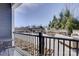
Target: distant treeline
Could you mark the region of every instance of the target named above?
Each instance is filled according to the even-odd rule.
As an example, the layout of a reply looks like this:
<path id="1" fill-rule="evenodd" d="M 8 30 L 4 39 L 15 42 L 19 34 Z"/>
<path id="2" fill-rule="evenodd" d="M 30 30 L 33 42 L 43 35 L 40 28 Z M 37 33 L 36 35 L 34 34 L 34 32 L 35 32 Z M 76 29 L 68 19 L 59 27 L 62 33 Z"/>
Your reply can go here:
<path id="1" fill-rule="evenodd" d="M 15 32 L 36 32 L 34 33 L 39 32 L 45 32 L 45 28 L 42 26 L 36 26 L 35 25 L 31 26 L 21 27 L 15 28 Z"/>

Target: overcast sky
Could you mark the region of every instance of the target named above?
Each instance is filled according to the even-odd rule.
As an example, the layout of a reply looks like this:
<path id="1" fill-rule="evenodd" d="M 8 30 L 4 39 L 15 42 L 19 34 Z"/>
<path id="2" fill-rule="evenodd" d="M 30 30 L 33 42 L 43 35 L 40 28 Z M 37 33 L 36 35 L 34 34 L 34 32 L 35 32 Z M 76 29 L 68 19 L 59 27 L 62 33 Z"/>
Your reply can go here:
<path id="1" fill-rule="evenodd" d="M 35 26 L 40 25 L 44 25 L 44 26 L 48 25 L 49 21 L 52 20 L 54 15 L 57 15 L 55 16 L 59 17 L 59 13 L 62 11 L 64 12 L 64 11 L 66 7 L 71 10 L 71 11 L 74 16 L 75 17 L 79 18 L 79 4 L 65 4 L 57 3 L 59 4 L 51 3 L 52 4 L 48 3 L 50 4 L 44 3 L 33 4 L 35 3 L 31 4 L 33 3 L 26 3 L 28 4 L 23 4 L 19 6 L 19 7 L 15 9 L 15 26 L 18 27 L 30 25 L 37 25 Z"/>

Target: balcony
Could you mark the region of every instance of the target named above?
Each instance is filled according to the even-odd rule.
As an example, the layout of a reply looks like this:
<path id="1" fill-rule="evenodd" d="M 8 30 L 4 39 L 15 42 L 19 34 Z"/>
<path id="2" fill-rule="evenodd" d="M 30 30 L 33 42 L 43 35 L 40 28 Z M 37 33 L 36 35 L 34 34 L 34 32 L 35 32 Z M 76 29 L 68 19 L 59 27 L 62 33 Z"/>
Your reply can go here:
<path id="1" fill-rule="evenodd" d="M 45 34 L 40 33 L 36 34 L 32 33 L 13 33 L 15 34 L 11 33 L 14 32 L 14 9 L 18 7 L 20 4 L 15 4 L 15 5 L 11 7 L 11 4 L 6 3 L 8 4 L 2 3 L 4 4 L 0 4 L 0 16 L 1 14 L 0 19 L 0 56 L 19 56 L 17 55 L 24 56 L 78 56 L 79 54 L 79 39 L 67 38 L 64 37 L 64 38 L 61 37 L 49 36 Z"/>
<path id="2" fill-rule="evenodd" d="M 3 39 L 5 40 L 0 40 L 0 56 L 78 56 L 79 54 L 79 42 L 78 44 L 79 40 L 70 38 L 64 38 L 48 36 L 46 34 L 38 33 L 40 34 L 26 33 L 14 33 L 15 37 L 15 46 L 12 46 L 12 40 L 8 39 L 9 40 Z"/>

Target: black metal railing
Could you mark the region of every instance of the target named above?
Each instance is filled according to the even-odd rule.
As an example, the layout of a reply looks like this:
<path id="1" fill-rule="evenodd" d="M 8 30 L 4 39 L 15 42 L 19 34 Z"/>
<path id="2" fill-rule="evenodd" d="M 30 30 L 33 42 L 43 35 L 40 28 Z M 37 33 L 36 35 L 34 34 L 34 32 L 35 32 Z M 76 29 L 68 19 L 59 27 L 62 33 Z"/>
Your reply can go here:
<path id="1" fill-rule="evenodd" d="M 24 33 L 14 33 L 15 35 L 15 41 L 16 47 L 18 47 L 25 51 L 27 51 L 29 54 L 37 56 L 45 56 L 43 55 L 48 56 L 63 56 L 67 55 L 68 56 L 72 56 L 73 55 L 78 56 L 79 52 L 78 53 L 79 49 L 79 43 L 78 45 L 79 41 L 78 39 L 68 38 L 64 38 L 52 36 L 46 36 L 41 33 L 37 34 L 32 34 L 28 33 L 30 34 Z"/>

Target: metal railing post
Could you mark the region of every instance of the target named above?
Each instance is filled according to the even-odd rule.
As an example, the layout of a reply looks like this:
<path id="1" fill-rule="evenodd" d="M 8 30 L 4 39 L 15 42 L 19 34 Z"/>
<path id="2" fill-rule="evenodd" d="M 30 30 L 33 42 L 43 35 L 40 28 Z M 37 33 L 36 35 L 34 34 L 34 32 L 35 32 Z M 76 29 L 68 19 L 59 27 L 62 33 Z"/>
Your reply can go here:
<path id="1" fill-rule="evenodd" d="M 41 31 L 39 34 L 39 56 L 43 56 L 44 54 L 44 36 L 43 38 Z"/>

